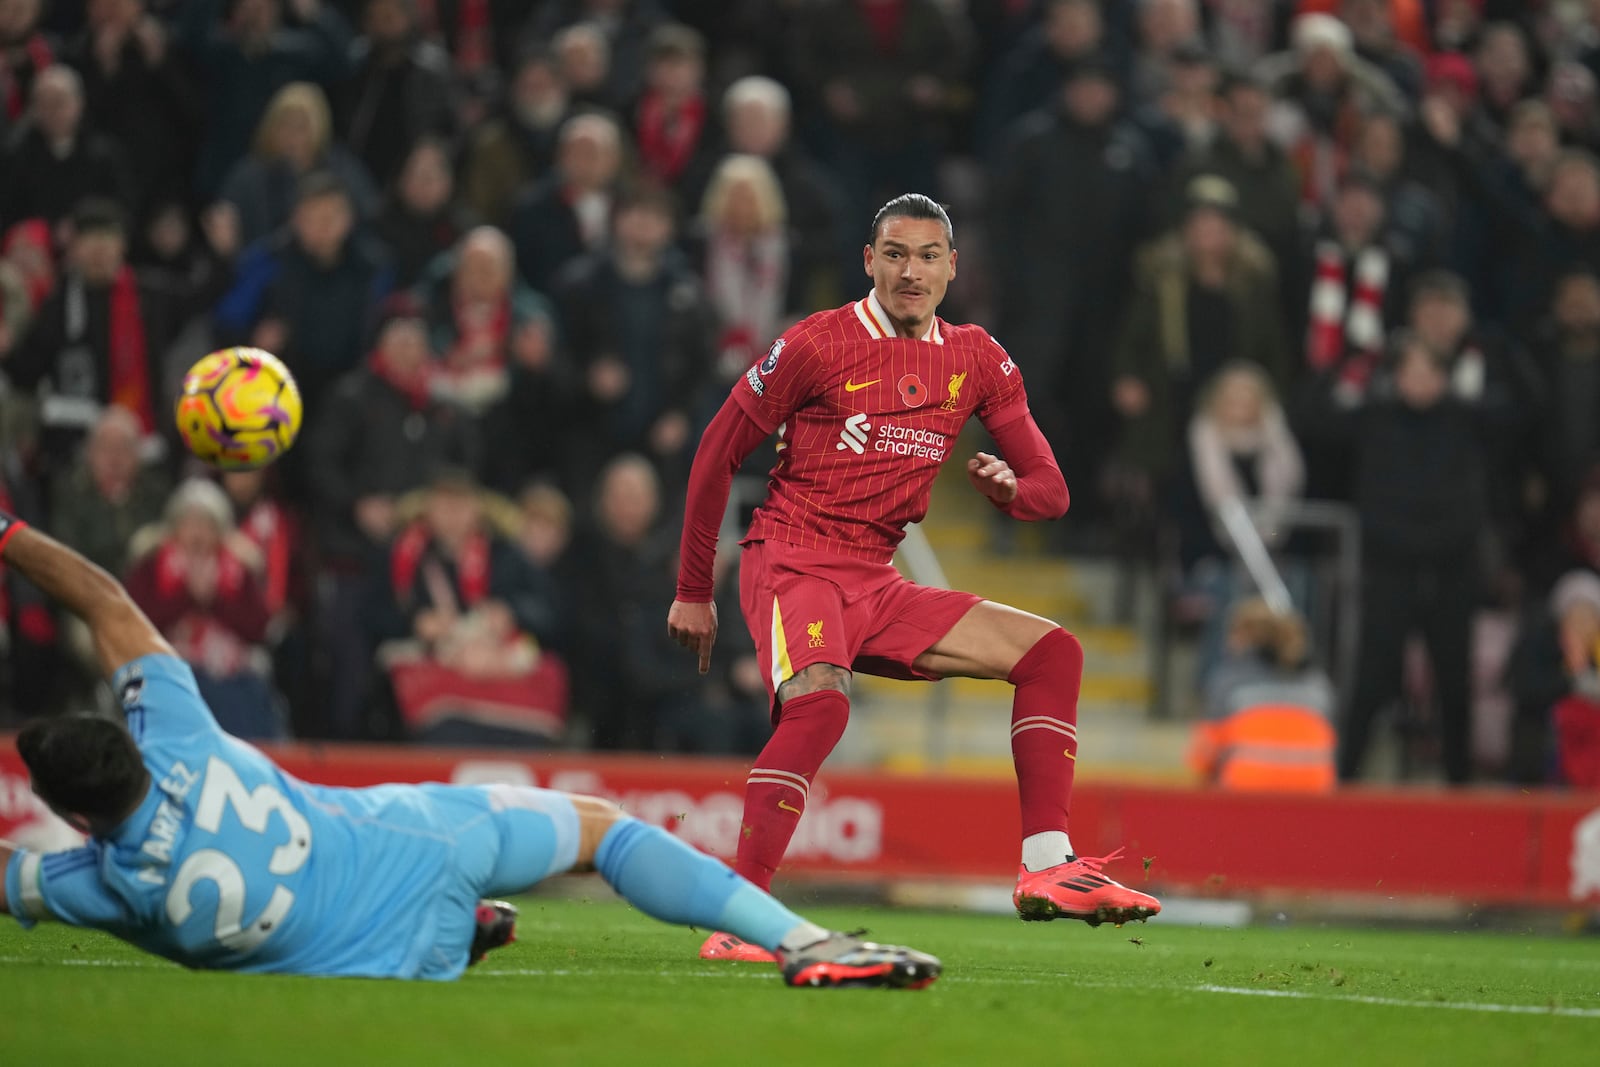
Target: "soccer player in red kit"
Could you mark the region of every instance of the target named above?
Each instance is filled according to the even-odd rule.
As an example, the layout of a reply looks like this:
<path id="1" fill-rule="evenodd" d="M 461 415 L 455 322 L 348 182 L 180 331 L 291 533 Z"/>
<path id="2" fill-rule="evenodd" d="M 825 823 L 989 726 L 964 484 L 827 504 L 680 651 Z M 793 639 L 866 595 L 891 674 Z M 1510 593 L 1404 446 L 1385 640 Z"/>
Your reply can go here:
<path id="1" fill-rule="evenodd" d="M 1068 490 L 1050 447 L 1030 414 L 1019 370 L 1001 346 L 979 326 L 945 324 L 934 314 L 958 266 L 951 222 L 941 206 L 921 194 L 905 194 L 879 209 L 863 259 L 874 288 L 864 299 L 808 317 L 783 334 L 736 385 L 699 444 L 690 477 L 677 594 L 667 622 L 674 639 L 697 652 L 704 673 L 717 632 L 711 566 L 734 472 L 776 429 L 779 453 L 765 497 L 742 544 L 741 605 L 773 698 L 775 730 L 749 774 L 735 869 L 753 883 L 767 889 L 803 812 L 814 777 L 847 726 L 851 672 L 930 680 L 954 676 L 1007 680 L 1015 686 L 1011 742 L 1020 795 L 1023 843 L 1014 904 L 1023 919 L 1142 920 L 1160 911 L 1159 902 L 1104 875 L 1105 858 L 1076 857 L 1068 835 L 1068 804 L 1076 758 L 1076 708 L 1084 657 L 1077 638 L 1049 620 L 959 591 L 921 587 L 902 577 L 890 563 L 907 524 L 924 518 L 936 474 L 969 417 L 975 414 L 996 441 L 1000 456 L 979 452 L 966 463 L 970 483 L 998 509 L 1022 521 L 1059 518 L 1068 509 Z M 700 949 L 704 958 L 766 959 L 765 951 L 715 932 Z"/>

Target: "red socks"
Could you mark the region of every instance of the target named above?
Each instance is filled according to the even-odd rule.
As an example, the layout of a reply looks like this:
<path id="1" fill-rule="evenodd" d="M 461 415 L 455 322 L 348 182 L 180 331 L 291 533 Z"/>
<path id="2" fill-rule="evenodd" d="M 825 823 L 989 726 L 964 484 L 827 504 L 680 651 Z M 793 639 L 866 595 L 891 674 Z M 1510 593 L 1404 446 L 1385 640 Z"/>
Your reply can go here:
<path id="1" fill-rule="evenodd" d="M 1083 666 L 1082 646 L 1073 635 L 1059 627 L 1045 635 L 1017 662 L 1008 679 L 1015 686 L 1011 743 L 1019 790 L 1023 838 L 1046 831 L 1067 831 L 1068 811 L 1078 745 L 1076 732 L 1077 706 Z"/>
<path id="2" fill-rule="evenodd" d="M 783 704 L 777 726 L 748 776 L 743 820 L 734 870 L 762 889 L 767 891 L 808 802 L 810 785 L 819 768 L 842 736 L 849 716 L 849 698 L 837 690 L 825 689 L 790 699 Z"/>

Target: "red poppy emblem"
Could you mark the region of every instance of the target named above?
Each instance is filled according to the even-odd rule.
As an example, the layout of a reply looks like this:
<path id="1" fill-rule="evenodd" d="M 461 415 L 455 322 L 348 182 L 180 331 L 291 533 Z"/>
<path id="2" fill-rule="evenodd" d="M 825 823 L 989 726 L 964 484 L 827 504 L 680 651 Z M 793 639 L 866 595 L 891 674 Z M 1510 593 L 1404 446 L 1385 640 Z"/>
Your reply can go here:
<path id="1" fill-rule="evenodd" d="M 902 376 L 897 383 L 900 396 L 905 405 L 910 408 L 917 408 L 923 406 L 927 400 L 928 392 L 921 378 L 916 373 L 909 373 Z"/>

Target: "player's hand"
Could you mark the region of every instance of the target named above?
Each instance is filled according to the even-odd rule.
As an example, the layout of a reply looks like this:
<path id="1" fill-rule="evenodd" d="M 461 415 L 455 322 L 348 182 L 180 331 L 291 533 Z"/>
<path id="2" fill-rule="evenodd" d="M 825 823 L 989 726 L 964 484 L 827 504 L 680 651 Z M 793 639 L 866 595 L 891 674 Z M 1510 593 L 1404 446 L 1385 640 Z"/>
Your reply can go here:
<path id="1" fill-rule="evenodd" d="M 717 635 L 718 625 L 717 609 L 714 602 L 690 603 L 675 600 L 669 609 L 668 625 L 669 635 L 678 643 L 695 652 L 699 661 L 699 672 L 703 675 L 709 672 L 711 653 Z"/>
<path id="2" fill-rule="evenodd" d="M 1008 504 L 1015 500 L 1018 490 L 1016 475 L 1004 460 L 985 452 L 978 452 L 974 458 L 968 460 L 967 469 L 969 480 L 978 491 L 993 502 L 1003 505 Z"/>

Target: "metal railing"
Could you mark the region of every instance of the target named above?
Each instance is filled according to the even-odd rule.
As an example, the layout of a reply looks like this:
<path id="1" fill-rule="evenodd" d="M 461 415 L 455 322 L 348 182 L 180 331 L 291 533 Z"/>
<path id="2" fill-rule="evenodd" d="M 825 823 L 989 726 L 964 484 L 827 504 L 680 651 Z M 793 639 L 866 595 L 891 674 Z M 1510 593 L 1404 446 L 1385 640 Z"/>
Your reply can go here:
<path id="1" fill-rule="evenodd" d="M 1335 682 L 1341 712 L 1352 693 L 1358 656 L 1360 597 L 1360 521 L 1352 506 L 1329 501 L 1305 500 L 1265 504 L 1258 500 L 1232 501 L 1222 507 L 1219 515 L 1242 564 L 1261 596 L 1275 612 L 1286 612 L 1294 606 L 1278 565 L 1257 531 L 1263 519 L 1290 532 L 1324 533 L 1332 536 L 1332 549 L 1310 553 L 1312 600 L 1306 617 L 1314 647 L 1322 651 L 1322 661 Z M 1164 604 L 1158 624 L 1162 631 L 1156 643 L 1159 677 L 1165 680 L 1170 672 L 1167 610 Z M 1158 716 L 1169 714 L 1170 687 L 1162 684 L 1154 713 Z"/>

